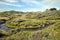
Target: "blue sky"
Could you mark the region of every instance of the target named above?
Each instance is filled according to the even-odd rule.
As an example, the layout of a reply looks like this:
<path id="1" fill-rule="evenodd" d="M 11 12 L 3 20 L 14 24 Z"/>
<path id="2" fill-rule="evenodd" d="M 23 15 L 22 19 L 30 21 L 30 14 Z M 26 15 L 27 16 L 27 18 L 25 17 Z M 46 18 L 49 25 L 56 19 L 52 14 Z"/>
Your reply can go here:
<path id="1" fill-rule="evenodd" d="M 44 11 L 45 9 L 54 8 L 52 7 L 59 9 L 60 9 L 60 0 L 0 0 L 0 11 L 7 11 L 11 10 L 20 11 Z"/>

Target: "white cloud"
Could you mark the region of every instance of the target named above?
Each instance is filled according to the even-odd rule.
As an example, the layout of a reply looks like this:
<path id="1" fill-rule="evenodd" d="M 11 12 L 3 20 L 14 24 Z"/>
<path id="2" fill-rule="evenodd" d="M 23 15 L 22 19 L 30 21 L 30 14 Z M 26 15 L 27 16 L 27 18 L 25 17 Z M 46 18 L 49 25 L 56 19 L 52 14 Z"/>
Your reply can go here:
<path id="1" fill-rule="evenodd" d="M 45 2 L 51 5 L 60 5 L 60 0 L 44 0 Z"/>
<path id="2" fill-rule="evenodd" d="M 32 4 L 39 5 L 40 3 L 38 1 L 34 0 L 20 0 L 23 2 L 27 4 Z"/>
<path id="3" fill-rule="evenodd" d="M 3 1 L 12 3 L 19 2 L 16 0 L 5 0 Z"/>
<path id="4" fill-rule="evenodd" d="M 21 7 L 23 5 L 18 5 L 9 3 L 5 2 L 0 2 L 0 4 L 5 5 L 13 6 L 17 7 Z"/>

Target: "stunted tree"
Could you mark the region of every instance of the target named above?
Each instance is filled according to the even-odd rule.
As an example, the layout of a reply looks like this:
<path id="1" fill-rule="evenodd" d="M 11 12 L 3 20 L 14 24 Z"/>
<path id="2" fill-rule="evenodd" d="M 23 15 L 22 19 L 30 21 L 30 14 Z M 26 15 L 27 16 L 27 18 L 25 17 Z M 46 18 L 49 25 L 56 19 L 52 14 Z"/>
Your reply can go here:
<path id="1" fill-rule="evenodd" d="M 52 8 L 48 9 L 51 11 L 58 10 L 56 8 Z"/>

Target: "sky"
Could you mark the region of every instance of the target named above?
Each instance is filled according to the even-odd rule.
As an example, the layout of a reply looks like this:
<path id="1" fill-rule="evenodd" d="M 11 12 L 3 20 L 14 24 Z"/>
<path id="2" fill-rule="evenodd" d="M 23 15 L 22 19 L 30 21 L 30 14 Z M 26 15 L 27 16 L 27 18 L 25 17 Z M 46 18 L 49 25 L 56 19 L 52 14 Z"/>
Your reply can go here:
<path id="1" fill-rule="evenodd" d="M 0 0 L 0 11 L 7 11 L 11 10 L 20 11 L 25 11 L 23 12 L 30 11 L 43 11 L 50 8 L 55 8 L 60 9 L 60 0 Z"/>

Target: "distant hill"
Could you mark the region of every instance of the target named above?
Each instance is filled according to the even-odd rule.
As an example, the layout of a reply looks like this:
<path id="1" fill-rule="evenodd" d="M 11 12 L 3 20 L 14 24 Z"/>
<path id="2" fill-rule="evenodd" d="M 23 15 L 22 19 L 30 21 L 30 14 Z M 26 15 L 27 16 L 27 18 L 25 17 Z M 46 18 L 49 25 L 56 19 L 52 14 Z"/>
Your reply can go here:
<path id="1" fill-rule="evenodd" d="M 48 20 L 52 19 L 50 20 L 56 19 L 60 19 L 60 10 L 54 9 L 56 8 L 52 8 L 50 9 L 49 9 L 43 12 L 23 12 L 15 11 L 11 10 L 11 11 L 0 12 L 0 16 L 8 16 L 6 17 L 10 16 L 15 15 L 14 18 L 16 16 L 23 15 L 24 14 L 26 18 L 30 18 L 37 19 L 44 19 Z"/>

